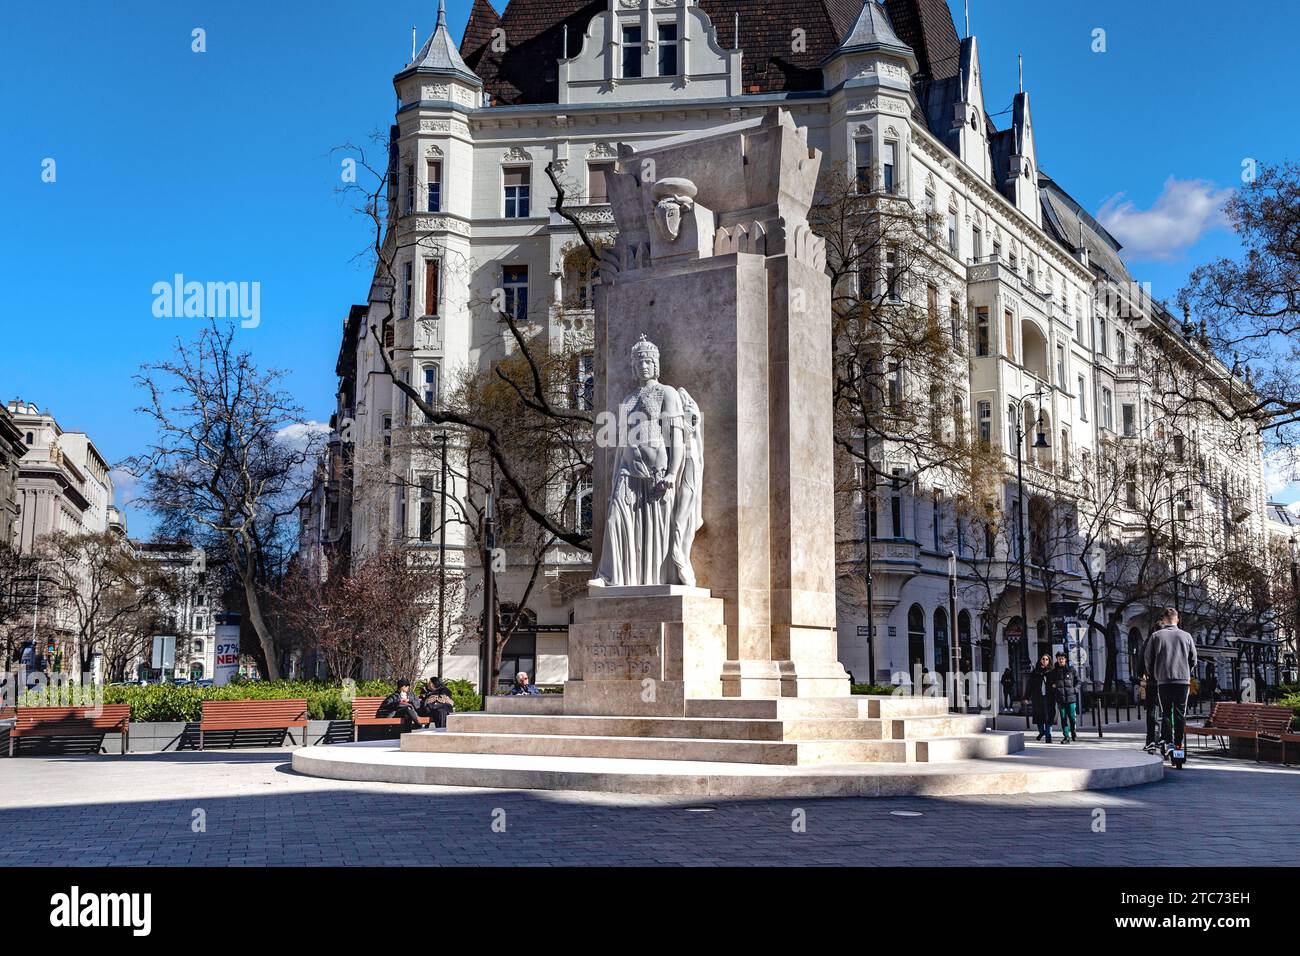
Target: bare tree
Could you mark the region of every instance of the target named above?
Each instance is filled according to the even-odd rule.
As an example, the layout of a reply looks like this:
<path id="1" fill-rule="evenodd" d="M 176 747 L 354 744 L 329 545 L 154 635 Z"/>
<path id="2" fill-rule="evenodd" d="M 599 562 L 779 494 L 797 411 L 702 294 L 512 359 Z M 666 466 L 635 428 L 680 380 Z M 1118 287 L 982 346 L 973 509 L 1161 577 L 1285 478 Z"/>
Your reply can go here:
<path id="1" fill-rule="evenodd" d="M 965 374 L 968 366 L 966 324 L 959 301 L 942 290 L 953 281 L 946 281 L 935 210 L 915 211 L 910 203 L 851 178 L 842 167 L 829 168 L 822 176 L 817 201 L 809 213 L 810 226 L 825 241 L 832 292 L 832 329 L 835 364 L 834 392 L 836 445 L 865 471 L 872 488 L 896 466 L 912 478 L 928 470 L 963 472 L 970 445 L 966 416 Z"/>
<path id="2" fill-rule="evenodd" d="M 400 348 L 393 330 L 399 311 L 398 262 L 418 249 L 438 251 L 435 241 L 413 230 L 402 229 L 397 216 L 395 155 L 389 150 L 389 160 L 382 168 L 367 160 L 364 148 L 350 144 L 339 148 L 350 153 L 367 175 L 369 183 L 353 182 L 342 189 L 356 201 L 355 210 L 367 220 L 373 232 L 367 254 L 375 268 L 374 288 L 380 296 L 383 316 L 372 321 L 368 330 L 383 365 L 392 382 L 426 423 L 453 427 L 480 435 L 505 487 L 514 495 L 525 514 L 557 539 L 585 551 L 591 551 L 589 534 L 579 533 L 555 520 L 544 501 L 536 498 L 517 468 L 499 428 L 492 422 L 474 415 L 473 410 L 426 402 L 419 389 L 398 374 L 395 363 Z M 553 421 L 558 427 L 590 432 L 593 419 L 590 409 L 571 407 L 555 399 L 541 367 L 544 360 L 536 353 L 536 339 L 526 327 L 528 318 L 507 305 L 499 294 L 493 294 L 491 305 L 498 321 L 508 329 L 510 340 L 527 367 L 519 378 L 502 378 L 511 385 L 522 409 Z M 583 222 L 565 206 L 571 188 L 563 184 L 553 163 L 546 170 L 557 192 L 555 212 L 573 224 L 590 260 L 585 269 L 594 276 L 602 244 L 591 237 Z"/>
<path id="3" fill-rule="evenodd" d="M 1185 380 L 1182 393 L 1190 401 L 1196 401 L 1206 416 L 1250 422 L 1266 432 L 1295 466 L 1300 439 L 1300 396 L 1295 387 L 1300 378 L 1300 162 L 1259 166 L 1256 177 L 1233 195 L 1224 209 L 1243 246 L 1240 259 L 1220 258 L 1195 269 L 1178 299 L 1187 313 L 1200 317 L 1200 329 L 1184 328 L 1186 336 L 1198 340 L 1224 360 L 1220 366 L 1206 366 Z"/>
<path id="4" fill-rule="evenodd" d="M 261 605 L 263 588 L 271 581 L 289 524 L 305 489 L 319 436 L 303 426 L 303 411 L 282 387 L 283 372 L 259 369 L 248 352 L 235 352 L 233 325 L 221 330 L 213 323 L 190 345 L 177 342 L 176 359 L 144 367 L 136 382 L 148 393 L 148 403 L 139 410 L 153 419 L 158 433 L 147 451 L 128 460 L 127 468 L 144 480 L 140 500 L 158 515 L 163 534 L 223 549 L 237 579 L 257 638 L 268 678 L 279 678 L 277 649 Z"/>
<path id="5" fill-rule="evenodd" d="M 58 605 L 61 619 L 74 630 L 80 673 L 88 673 L 93 655 L 104 650 L 104 640 L 121 632 L 126 623 L 134 626 L 159 614 L 176 593 L 175 583 L 152 562 L 137 555 L 128 542 L 112 532 L 84 533 L 55 532 L 37 540 L 37 557 L 41 562 L 46 599 Z"/>

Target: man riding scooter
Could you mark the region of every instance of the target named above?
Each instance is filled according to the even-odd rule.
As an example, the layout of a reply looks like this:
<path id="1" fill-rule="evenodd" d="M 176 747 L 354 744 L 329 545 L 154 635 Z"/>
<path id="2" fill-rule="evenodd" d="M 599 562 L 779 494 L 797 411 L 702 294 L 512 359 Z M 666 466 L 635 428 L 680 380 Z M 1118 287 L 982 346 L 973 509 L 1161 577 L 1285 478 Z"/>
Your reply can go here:
<path id="1" fill-rule="evenodd" d="M 1148 694 L 1154 688 L 1158 696 L 1160 707 L 1160 746 L 1162 754 L 1169 754 L 1176 767 L 1180 767 L 1184 758 L 1185 717 L 1191 677 L 1197 664 L 1195 644 L 1190 634 L 1178 627 L 1179 615 L 1176 609 L 1166 608 L 1162 615 L 1160 628 L 1153 632 L 1145 648 L 1144 659 Z"/>

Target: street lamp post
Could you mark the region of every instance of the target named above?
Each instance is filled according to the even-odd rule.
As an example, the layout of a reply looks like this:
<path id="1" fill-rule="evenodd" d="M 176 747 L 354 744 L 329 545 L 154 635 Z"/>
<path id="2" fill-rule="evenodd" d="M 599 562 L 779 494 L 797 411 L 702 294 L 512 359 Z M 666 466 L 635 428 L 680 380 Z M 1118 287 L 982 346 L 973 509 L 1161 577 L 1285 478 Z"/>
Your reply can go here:
<path id="1" fill-rule="evenodd" d="M 1021 618 L 1021 640 L 1028 641 L 1027 584 L 1025 534 L 1025 516 L 1022 451 L 1025 440 L 1023 406 L 1028 396 L 1010 400 L 1016 409 L 1016 432 L 1017 516 L 1018 564 Z M 1043 419 L 1041 409 L 1041 397 L 1044 391 L 1040 388 L 1034 393 L 1034 403 L 1040 409 L 1035 424 L 1037 431 L 1034 447 L 1038 449 L 1050 448 L 1050 444 L 1043 430 Z M 1020 686 L 1020 656 L 1017 652 L 1014 657 L 1015 685 Z"/>
<path id="2" fill-rule="evenodd" d="M 446 507 L 447 485 L 447 435 L 445 429 L 440 436 L 441 454 L 440 487 L 439 564 L 439 589 L 437 647 L 437 675 L 442 680 L 444 665 L 444 652 L 446 620 L 445 615 L 446 577 L 445 571 L 446 549 Z"/>
<path id="3" fill-rule="evenodd" d="M 495 576 L 494 565 L 496 546 L 495 507 L 494 498 L 495 470 L 494 461 L 487 493 L 484 526 L 484 549 L 483 558 L 484 580 L 484 633 L 480 680 L 480 689 L 485 711 L 492 684 L 492 666 L 494 658 L 496 634 L 495 609 Z"/>
<path id="4" fill-rule="evenodd" d="M 954 682 L 954 703 L 958 713 L 964 713 L 966 708 L 962 677 L 960 640 L 957 627 L 957 562 L 956 553 L 950 550 L 948 560 L 949 584 L 949 634 L 950 674 Z"/>
<path id="5" fill-rule="evenodd" d="M 875 654 L 874 583 L 873 539 L 873 526 L 875 511 L 875 497 L 876 475 L 869 459 L 869 446 L 864 434 L 864 478 L 866 486 L 864 496 L 865 526 L 864 531 L 865 569 L 868 624 L 868 661 L 869 671 L 867 683 L 874 684 L 876 680 Z"/>
<path id="6" fill-rule="evenodd" d="M 1300 540 L 1294 534 L 1290 539 L 1290 551 L 1291 561 L 1290 565 L 1293 603 L 1294 603 L 1293 614 L 1292 645 L 1293 651 L 1300 650 Z"/>
<path id="7" fill-rule="evenodd" d="M 1178 520 L 1176 512 L 1176 503 L 1179 496 L 1184 494 L 1184 509 L 1186 513 L 1191 513 L 1194 509 L 1189 489 L 1175 490 L 1174 483 L 1176 473 L 1171 470 L 1168 474 L 1170 482 L 1171 559 L 1173 576 L 1173 609 L 1181 614 L 1181 575 L 1178 551 L 1179 547 L 1178 536 Z"/>

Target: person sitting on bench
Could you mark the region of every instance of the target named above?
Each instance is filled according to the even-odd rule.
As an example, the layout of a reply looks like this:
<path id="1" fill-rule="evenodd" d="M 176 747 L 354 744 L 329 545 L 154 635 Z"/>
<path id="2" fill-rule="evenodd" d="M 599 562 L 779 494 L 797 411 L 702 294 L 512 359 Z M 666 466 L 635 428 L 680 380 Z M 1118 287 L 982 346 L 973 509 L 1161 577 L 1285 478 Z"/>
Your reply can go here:
<path id="1" fill-rule="evenodd" d="M 399 717 L 403 720 L 402 731 L 407 732 L 420 727 L 419 714 L 415 705 L 415 698 L 412 692 L 409 680 L 402 679 L 398 681 L 397 690 L 383 701 L 377 711 L 377 717 Z"/>
<path id="2" fill-rule="evenodd" d="M 430 719 L 432 724 L 435 728 L 445 728 L 447 716 L 454 711 L 454 702 L 449 688 L 441 681 L 440 677 L 434 676 L 429 680 L 420 702 L 420 713 Z"/>
<path id="3" fill-rule="evenodd" d="M 521 695 L 537 695 L 540 693 L 536 687 L 530 683 L 528 673 L 520 671 L 516 676 L 516 681 L 510 692 L 510 696 Z"/>

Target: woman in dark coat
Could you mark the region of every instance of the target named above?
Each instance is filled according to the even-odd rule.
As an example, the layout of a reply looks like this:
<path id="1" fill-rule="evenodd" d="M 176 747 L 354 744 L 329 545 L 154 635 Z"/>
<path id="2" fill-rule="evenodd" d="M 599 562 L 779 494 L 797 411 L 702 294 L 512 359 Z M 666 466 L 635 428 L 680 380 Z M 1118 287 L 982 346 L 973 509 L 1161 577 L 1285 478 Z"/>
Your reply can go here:
<path id="1" fill-rule="evenodd" d="M 384 699 L 376 713 L 377 717 L 398 717 L 402 719 L 402 726 L 403 732 L 409 732 L 420 728 L 419 715 L 415 707 L 415 701 L 410 682 L 404 679 L 398 681 L 397 690 Z"/>
<path id="2" fill-rule="evenodd" d="M 1050 683 L 1050 676 L 1052 672 L 1050 656 L 1045 654 L 1040 657 L 1038 664 L 1027 677 L 1024 690 L 1024 700 L 1029 704 L 1033 722 L 1038 726 L 1037 740 L 1041 741 L 1045 738 L 1047 743 L 1052 743 L 1052 729 L 1054 721 L 1055 702 Z"/>
<path id="3" fill-rule="evenodd" d="M 434 728 L 445 728 L 447 716 L 454 711 L 454 702 L 449 688 L 443 683 L 439 677 L 433 676 L 429 681 L 421 698 L 419 711 L 421 715 L 429 717 Z"/>

